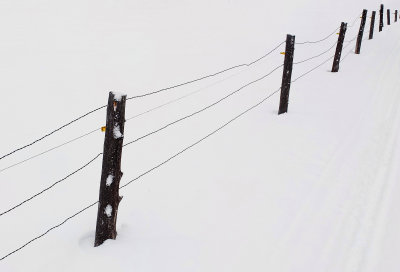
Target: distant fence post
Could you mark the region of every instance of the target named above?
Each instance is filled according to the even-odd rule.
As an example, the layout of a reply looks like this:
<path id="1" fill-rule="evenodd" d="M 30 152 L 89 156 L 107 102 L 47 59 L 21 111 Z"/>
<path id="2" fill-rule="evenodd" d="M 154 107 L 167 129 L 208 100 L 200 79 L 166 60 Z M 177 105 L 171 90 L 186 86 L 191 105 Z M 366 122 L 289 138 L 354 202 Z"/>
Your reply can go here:
<path id="1" fill-rule="evenodd" d="M 391 23 L 390 19 L 391 17 L 390 9 L 387 9 L 387 25 L 390 25 Z"/>
<path id="2" fill-rule="evenodd" d="M 395 18 L 394 22 L 397 22 L 398 18 L 398 10 L 395 10 Z"/>
<path id="3" fill-rule="evenodd" d="M 339 68 L 341 57 L 344 39 L 347 28 L 347 23 L 342 22 L 341 24 L 340 31 L 337 44 L 336 50 L 335 54 L 332 68 L 332 72 L 338 72 L 339 70 Z"/>
<path id="4" fill-rule="evenodd" d="M 373 39 L 374 30 L 375 20 L 376 15 L 376 11 L 373 11 L 372 13 L 370 27 L 369 38 L 370 40 Z"/>
<path id="5" fill-rule="evenodd" d="M 116 226 L 118 207 L 122 197 L 119 196 L 119 190 L 120 180 L 122 176 L 121 167 L 121 163 L 123 140 L 125 117 L 125 113 L 126 95 L 122 95 L 110 92 L 108 101 L 106 125 L 104 145 L 102 169 L 99 198 L 97 222 L 94 247 L 101 245 L 106 239 L 116 239 L 117 234 L 116 230 Z"/>
<path id="6" fill-rule="evenodd" d="M 385 5 L 381 4 L 380 9 L 379 13 L 380 12 L 379 30 L 380 33 L 383 29 L 383 18 L 384 6 Z"/>
<path id="7" fill-rule="evenodd" d="M 288 33 L 286 40 L 285 58 L 284 63 L 283 75 L 282 79 L 281 92 L 279 110 L 278 114 L 282 114 L 287 112 L 288 110 L 289 93 L 290 93 L 291 80 L 293 65 L 294 52 L 295 40 L 295 36 L 293 35 L 289 35 Z"/>
<path id="8" fill-rule="evenodd" d="M 368 10 L 364 9 L 362 14 L 362 18 L 358 35 L 356 46 L 355 54 L 360 54 L 361 46 L 363 35 L 365 24 L 366 23 L 367 11 Z"/>

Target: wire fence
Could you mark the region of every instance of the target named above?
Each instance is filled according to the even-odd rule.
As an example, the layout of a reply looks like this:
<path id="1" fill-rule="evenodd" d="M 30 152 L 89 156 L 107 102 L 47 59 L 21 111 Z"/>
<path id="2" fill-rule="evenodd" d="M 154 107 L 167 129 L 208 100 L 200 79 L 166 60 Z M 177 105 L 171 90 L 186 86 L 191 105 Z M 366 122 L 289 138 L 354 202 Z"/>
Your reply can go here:
<path id="1" fill-rule="evenodd" d="M 257 63 L 266 58 L 279 48 L 279 47 L 285 43 L 285 41 L 281 41 L 283 42 L 278 43 L 274 48 L 261 57 L 251 62 L 232 66 L 223 70 L 200 77 L 189 81 L 164 88 L 139 95 L 128 97 L 127 100 L 130 100 L 149 96 L 160 93 L 200 81 L 213 77 L 214 77 L 232 70 L 242 67 L 248 67 L 253 65 Z M 102 109 L 107 107 L 107 105 L 103 105 L 86 113 L 59 127 L 39 138 L 10 152 L 0 156 L 0 160 L 1 160 L 17 152 L 27 148 L 49 137 L 55 133 L 63 129 L 84 118 Z"/>
<path id="2" fill-rule="evenodd" d="M 281 87 L 276 89 L 254 104 L 225 122 L 201 138 L 134 178 L 122 185 L 119 189 L 123 189 L 170 162 L 214 135 L 220 132 L 229 125 L 266 102 L 281 90 Z M 183 121 L 191 118 L 217 105 L 246 88 L 270 76 L 276 71 L 283 67 L 283 64 L 274 68 L 269 72 L 258 78 L 249 82 L 212 103 L 200 109 L 182 117 L 159 128 L 124 144 L 124 148 L 130 145 Z M 222 74 L 240 67 L 249 67 L 261 61 L 273 53 L 285 43 L 285 41 L 279 43 L 271 50 L 261 57 L 251 62 L 230 67 L 226 69 L 176 85 L 158 90 L 126 98 L 129 100 L 148 96 L 163 92 Z M 56 182 L 0 213 L 0 217 L 9 213 L 26 204 L 45 193 L 53 189 L 59 184 L 69 179 L 69 178 L 82 171 L 97 160 L 104 153 L 99 153 L 83 165 Z M 0 258 L 1 261 L 18 252 L 33 242 L 42 238 L 52 231 L 60 227 L 66 223 L 99 203 L 95 201 L 65 219 L 60 223 L 48 229 L 44 232 L 25 243 L 21 246 L 11 251 Z M 0 157 L 0 160 L 5 158 L 23 149 L 27 148 L 91 114 L 106 107 L 106 105 L 90 111 L 85 114 L 80 116 L 26 145 L 24 145 Z M 101 129 L 97 128 L 65 142 L 2 169 L 0 169 L 0 173 L 43 155 L 88 136 Z M 153 111 L 181 100 L 200 91 L 205 88 L 201 88 L 188 94 L 172 100 L 133 116 L 126 119 L 126 122 Z M 333 59 L 334 54 L 312 68 L 302 73 L 290 82 L 292 84 L 305 77 Z M 296 65 L 316 59 L 328 53 L 338 44 L 334 43 L 331 47 L 318 54 L 294 63 Z M 295 43 L 297 45 L 314 44 L 322 42 L 335 35 L 338 29 L 331 33 L 320 40 Z M 349 40 L 345 41 L 344 49 L 352 45 L 357 36 Z M 341 62 L 348 57 L 354 50 L 350 50 L 341 58 Z M 359 19 L 359 14 L 350 27 L 354 26 Z"/>

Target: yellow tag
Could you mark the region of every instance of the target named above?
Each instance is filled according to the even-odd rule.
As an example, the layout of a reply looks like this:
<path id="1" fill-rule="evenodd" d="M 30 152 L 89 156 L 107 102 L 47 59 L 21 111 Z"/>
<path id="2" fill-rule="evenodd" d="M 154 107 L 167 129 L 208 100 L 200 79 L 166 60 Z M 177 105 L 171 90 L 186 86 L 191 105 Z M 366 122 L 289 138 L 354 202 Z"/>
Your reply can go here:
<path id="1" fill-rule="evenodd" d="M 104 132 L 105 132 L 106 128 L 106 126 L 102 126 L 104 127 L 101 127 L 101 131 Z"/>
<path id="2" fill-rule="evenodd" d="M 338 35 L 341 33 L 336 33 Z"/>
<path id="3" fill-rule="evenodd" d="M 281 52 L 280 54 L 285 55 L 285 52 Z"/>

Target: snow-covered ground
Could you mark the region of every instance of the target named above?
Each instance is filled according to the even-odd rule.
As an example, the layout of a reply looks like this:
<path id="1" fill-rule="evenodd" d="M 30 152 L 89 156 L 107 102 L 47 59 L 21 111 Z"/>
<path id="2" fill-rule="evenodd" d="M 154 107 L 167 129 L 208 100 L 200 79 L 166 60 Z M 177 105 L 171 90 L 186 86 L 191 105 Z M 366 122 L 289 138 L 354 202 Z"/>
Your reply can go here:
<path id="1" fill-rule="evenodd" d="M 359 271 L 400 271 L 400 216 L 398 212 L 400 188 L 400 147 L 397 138 L 400 128 L 400 77 L 400 22 L 395 23 L 378 33 L 376 24 L 374 40 L 363 40 L 361 55 L 354 55 L 354 42 L 345 43 L 340 73 L 330 73 L 331 60 L 292 84 L 288 114 L 278 116 L 279 93 L 194 147 L 121 190 L 123 196 L 118 215 L 118 238 L 97 248 L 93 247 L 97 210 L 95 206 L 0 262 L 0 271 L 228 271 L 332 271 L 336 272 Z M 346 40 L 350 40 L 357 34 L 361 9 L 378 10 L 380 2 L 373 0 L 286 0 L 270 3 L 266 1 L 185 1 L 171 0 L 137 1 L 120 0 L 20 1 L 2 0 L 0 4 L 0 87 L 2 91 L 0 156 L 33 140 L 92 109 L 105 104 L 110 90 L 120 91 L 132 96 L 164 88 L 235 65 L 253 62 L 283 41 L 287 33 L 296 34 L 296 42 L 318 40 L 333 32 L 344 21 L 355 25 L 347 30 Z M 105 113 L 103 109 L 26 149 L 0 160 L 0 214 L 8 209 L 74 171 L 102 152 Z M 126 111 L 125 142 L 130 141 L 181 117 L 201 109 L 267 73 L 283 62 L 283 45 L 269 56 L 248 67 L 243 66 L 220 75 L 144 98 L 129 100 Z M 282 74 L 281 67 L 270 76 L 239 91 L 214 107 L 124 148 L 122 165 L 123 185 L 216 129 L 279 88 Z M 97 200 L 101 168 L 101 155 L 92 164 L 28 203 L 0 217 L 0 258 Z M 295 63 L 323 52 L 334 45 L 337 38 L 335 34 L 320 43 L 295 46 Z M 334 49 L 317 58 L 294 66 L 293 80 L 333 56 Z M 98 130 L 84 138 L 11 168 L 7 167 L 97 128 Z M 386 8 L 400 9 L 396 0 L 384 2 Z M 365 39 L 370 29 L 367 21 Z"/>

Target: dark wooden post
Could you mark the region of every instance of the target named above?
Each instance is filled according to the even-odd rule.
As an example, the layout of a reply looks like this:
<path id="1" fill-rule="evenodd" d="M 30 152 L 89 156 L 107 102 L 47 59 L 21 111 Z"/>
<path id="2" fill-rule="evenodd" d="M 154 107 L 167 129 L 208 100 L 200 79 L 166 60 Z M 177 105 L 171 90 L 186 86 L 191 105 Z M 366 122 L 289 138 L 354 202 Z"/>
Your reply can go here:
<path id="1" fill-rule="evenodd" d="M 395 20 L 393 21 L 397 22 L 398 18 L 398 10 L 395 10 Z"/>
<path id="2" fill-rule="evenodd" d="M 374 30 L 375 20 L 376 15 L 376 11 L 373 11 L 372 14 L 370 25 L 369 39 L 371 39 L 369 40 L 373 39 Z"/>
<path id="3" fill-rule="evenodd" d="M 340 31 L 337 44 L 336 50 L 335 54 L 332 68 L 332 72 L 338 72 L 339 70 L 339 66 L 341 58 L 342 51 L 345 35 L 347 28 L 347 23 L 342 22 L 341 24 Z"/>
<path id="4" fill-rule="evenodd" d="M 293 64 L 294 53 L 295 37 L 294 35 L 290 35 L 288 34 L 286 39 L 286 43 L 285 56 L 283 73 L 281 89 L 280 104 L 278 114 L 282 114 L 287 112 L 288 110 L 289 93 L 290 93 L 291 80 Z"/>
<path id="5" fill-rule="evenodd" d="M 125 113 L 126 95 L 122 95 L 110 92 L 109 97 L 107 111 L 106 127 L 104 145 L 102 171 L 101 177 L 99 198 L 97 222 L 94 247 L 101 245 L 106 239 L 116 239 L 117 234 L 116 230 L 116 226 L 118 207 L 122 197 L 119 196 L 119 186 L 122 175 L 121 168 L 121 163 L 125 117 Z"/>
<path id="6" fill-rule="evenodd" d="M 390 25 L 391 24 L 390 17 L 391 19 L 390 9 L 387 9 L 387 25 Z"/>
<path id="7" fill-rule="evenodd" d="M 384 24 L 383 23 L 383 18 L 384 6 L 385 5 L 381 4 L 380 9 L 379 13 L 380 12 L 379 30 L 380 33 L 383 29 Z"/>
<path id="8" fill-rule="evenodd" d="M 363 35 L 365 24 L 366 23 L 367 11 L 368 10 L 364 9 L 362 14 L 362 18 L 359 31 L 357 40 L 356 45 L 355 55 L 356 54 L 360 54 L 361 46 Z"/>

